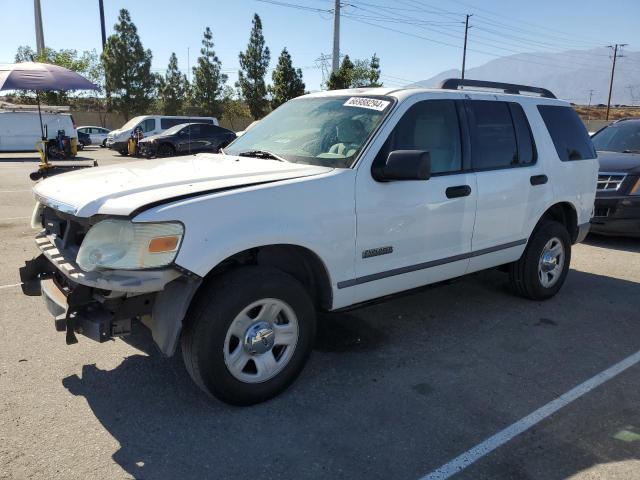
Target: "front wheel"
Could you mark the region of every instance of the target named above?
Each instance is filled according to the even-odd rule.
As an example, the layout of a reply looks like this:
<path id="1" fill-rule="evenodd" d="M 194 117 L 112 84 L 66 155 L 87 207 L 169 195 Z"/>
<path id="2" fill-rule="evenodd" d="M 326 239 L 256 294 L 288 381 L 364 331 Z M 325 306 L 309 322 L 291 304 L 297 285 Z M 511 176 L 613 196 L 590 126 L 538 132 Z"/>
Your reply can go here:
<path id="1" fill-rule="evenodd" d="M 160 157 L 167 157 L 174 156 L 175 154 L 175 150 L 171 145 L 165 144 L 160 144 L 158 147 L 157 152 L 157 156 Z"/>
<path id="2" fill-rule="evenodd" d="M 522 257 L 517 261 L 509 265 L 509 277 L 511 285 L 518 295 L 535 300 L 545 300 L 555 295 L 563 285 L 569 270 L 571 255 L 571 241 L 565 226 L 555 221 L 545 221 L 534 232 Z"/>
<path id="3" fill-rule="evenodd" d="M 206 392 L 227 403 L 237 405 L 249 405 L 259 403 L 275 396 L 288 387 L 301 372 L 312 349 L 316 323 L 313 304 L 307 292 L 298 281 L 286 273 L 270 268 L 254 266 L 237 269 L 210 281 L 199 294 L 186 320 L 181 342 L 185 365 L 195 383 Z"/>

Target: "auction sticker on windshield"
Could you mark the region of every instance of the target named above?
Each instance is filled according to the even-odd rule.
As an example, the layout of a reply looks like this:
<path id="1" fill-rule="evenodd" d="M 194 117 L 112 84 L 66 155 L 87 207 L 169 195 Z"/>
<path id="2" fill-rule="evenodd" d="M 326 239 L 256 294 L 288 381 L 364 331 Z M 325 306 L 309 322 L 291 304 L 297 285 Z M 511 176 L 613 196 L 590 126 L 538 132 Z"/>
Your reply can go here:
<path id="1" fill-rule="evenodd" d="M 371 109 L 379 111 L 383 111 L 390 103 L 390 101 L 387 101 L 378 99 L 362 97 L 350 97 L 344 104 L 344 106 L 350 106 Z"/>

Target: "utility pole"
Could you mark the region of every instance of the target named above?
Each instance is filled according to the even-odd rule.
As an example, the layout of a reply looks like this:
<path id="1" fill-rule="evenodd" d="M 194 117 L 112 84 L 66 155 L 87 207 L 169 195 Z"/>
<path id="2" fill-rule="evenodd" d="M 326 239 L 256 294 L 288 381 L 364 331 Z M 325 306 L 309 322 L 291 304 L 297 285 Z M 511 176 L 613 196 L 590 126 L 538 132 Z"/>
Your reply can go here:
<path id="1" fill-rule="evenodd" d="M 623 49 L 621 48 L 629 44 L 616 44 L 614 45 L 610 45 L 607 47 L 613 49 L 613 58 L 611 75 L 606 113 L 606 120 L 609 120 L 610 107 L 612 94 L 612 90 L 616 63 L 618 56 L 622 57 L 622 55 L 618 55 L 618 50 Z"/>
<path id="2" fill-rule="evenodd" d="M 40 0 L 34 0 L 34 8 L 35 26 L 36 40 L 37 54 L 39 55 L 43 54 L 45 49 L 43 29 L 41 9 Z"/>
<path id="3" fill-rule="evenodd" d="M 338 70 L 339 66 L 340 50 L 340 44 L 339 46 L 340 38 L 340 0 L 335 0 L 334 12 L 333 35 L 332 69 L 332 73 Z"/>
<path id="4" fill-rule="evenodd" d="M 473 15 L 471 14 L 466 14 L 465 25 L 464 45 L 463 52 L 462 67 L 461 76 L 462 84 L 464 83 L 465 75 L 466 58 L 467 44 L 468 35 L 469 23 L 469 18 Z M 464 88 L 463 84 L 460 88 Z"/>
<path id="5" fill-rule="evenodd" d="M 591 121 L 590 120 L 590 115 L 591 111 L 590 108 L 591 106 L 592 98 L 594 91 L 595 90 L 591 89 L 589 91 L 589 98 L 587 114 L 587 122 Z"/>
<path id="6" fill-rule="evenodd" d="M 99 9 L 101 26 L 101 30 L 102 48 L 104 52 L 104 50 L 106 42 L 106 37 L 105 20 L 104 11 L 103 0 L 99 0 Z"/>

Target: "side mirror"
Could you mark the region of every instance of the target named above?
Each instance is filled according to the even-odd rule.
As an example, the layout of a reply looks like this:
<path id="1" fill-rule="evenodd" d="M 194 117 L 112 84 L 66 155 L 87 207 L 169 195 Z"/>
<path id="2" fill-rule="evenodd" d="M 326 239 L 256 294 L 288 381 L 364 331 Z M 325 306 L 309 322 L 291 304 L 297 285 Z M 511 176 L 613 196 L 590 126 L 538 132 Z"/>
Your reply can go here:
<path id="1" fill-rule="evenodd" d="M 412 180 L 429 180 L 431 173 L 431 162 L 429 152 L 420 150 L 397 150 L 389 152 L 385 165 L 381 168 L 377 169 L 375 176 L 376 180 L 383 181 Z"/>

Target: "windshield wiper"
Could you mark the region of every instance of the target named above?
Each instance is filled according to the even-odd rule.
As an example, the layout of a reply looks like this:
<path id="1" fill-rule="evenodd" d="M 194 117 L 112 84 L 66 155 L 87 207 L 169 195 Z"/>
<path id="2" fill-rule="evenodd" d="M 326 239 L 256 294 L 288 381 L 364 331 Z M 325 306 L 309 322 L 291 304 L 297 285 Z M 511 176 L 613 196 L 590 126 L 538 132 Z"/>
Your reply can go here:
<path id="1" fill-rule="evenodd" d="M 264 159 L 268 159 L 277 160 L 283 162 L 288 162 L 285 159 L 271 152 L 264 150 L 250 150 L 248 151 L 241 152 L 236 155 L 241 156 L 259 158 Z"/>

